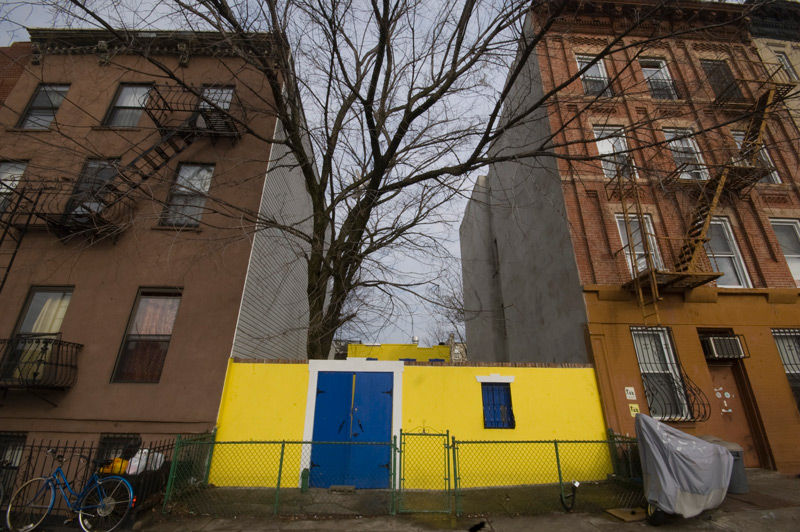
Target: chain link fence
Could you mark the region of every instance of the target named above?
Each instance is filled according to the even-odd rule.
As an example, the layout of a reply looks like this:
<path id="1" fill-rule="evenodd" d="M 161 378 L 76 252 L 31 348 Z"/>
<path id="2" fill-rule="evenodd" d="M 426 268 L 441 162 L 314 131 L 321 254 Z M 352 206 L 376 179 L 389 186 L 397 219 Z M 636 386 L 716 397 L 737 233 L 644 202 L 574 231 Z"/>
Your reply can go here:
<path id="1" fill-rule="evenodd" d="M 214 442 L 212 436 L 176 440 L 164 510 L 221 516 L 254 515 L 376 515 L 430 512 L 491 515 L 534 514 L 568 510 L 591 511 L 644 505 L 637 441 L 612 434 L 608 440 L 586 441 L 460 441 L 448 434 L 401 433 L 399 443 L 364 443 L 267 441 L 261 442 Z M 573 480 L 580 485 L 573 491 Z"/>
<path id="2" fill-rule="evenodd" d="M 221 516 L 252 515 L 377 515 L 394 513 L 397 451 L 395 443 L 291 442 L 287 441 L 239 442 L 216 442 L 206 439 L 177 442 L 170 485 L 164 503 L 164 510 Z"/>

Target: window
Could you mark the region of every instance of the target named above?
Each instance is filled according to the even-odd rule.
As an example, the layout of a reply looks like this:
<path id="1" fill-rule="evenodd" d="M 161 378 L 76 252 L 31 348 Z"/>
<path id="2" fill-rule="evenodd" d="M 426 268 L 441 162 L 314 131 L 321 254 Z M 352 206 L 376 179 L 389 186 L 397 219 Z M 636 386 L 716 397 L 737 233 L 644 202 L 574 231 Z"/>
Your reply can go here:
<path id="1" fill-rule="evenodd" d="M 663 131 L 676 166 L 680 173 L 680 179 L 687 179 L 704 180 L 708 179 L 708 173 L 698 147 L 694 139 L 692 138 L 693 132 L 688 129 L 664 129 Z"/>
<path id="2" fill-rule="evenodd" d="M 800 221 L 796 220 L 780 220 L 774 219 L 770 221 L 774 232 L 778 240 L 785 258 L 796 284 L 800 287 Z"/>
<path id="3" fill-rule="evenodd" d="M 587 95 L 610 97 L 614 95 L 610 85 L 610 80 L 606 73 L 602 59 L 599 59 L 581 75 L 581 79 L 584 89 L 584 93 Z M 582 56 L 576 56 L 579 71 L 582 70 L 596 59 L 592 56 Z"/>
<path id="4" fill-rule="evenodd" d="M 773 329 L 772 333 L 778 348 L 779 353 L 795 400 L 800 410 L 800 329 Z"/>
<path id="5" fill-rule="evenodd" d="M 760 179 L 759 183 L 782 183 L 777 173 L 774 169 L 774 165 L 765 147 L 763 145 L 759 147 L 758 157 L 759 161 L 758 166 L 769 170 L 764 177 Z M 745 131 L 732 131 L 731 134 L 736 144 L 737 149 L 741 150 L 745 137 Z M 742 159 L 738 162 L 747 166 L 751 166 L 750 160 Z"/>
<path id="6" fill-rule="evenodd" d="M 632 163 L 632 159 L 629 153 L 627 144 L 623 129 L 616 126 L 608 127 L 595 127 L 593 131 L 596 141 L 597 148 L 599 152 L 604 175 L 609 178 L 615 178 L 619 172 L 625 178 L 635 177 Z"/>
<path id="7" fill-rule="evenodd" d="M 484 428 L 515 428 L 515 422 L 511 400 L 510 383 L 485 383 L 481 383 L 483 403 L 484 421 Z"/>
<path id="8" fill-rule="evenodd" d="M 686 391 L 680 368 L 675 357 L 668 328 L 652 327 L 632 327 L 631 331 L 650 413 L 653 418 L 674 421 L 691 419 Z"/>
<path id="9" fill-rule="evenodd" d="M 618 227 L 629 270 L 632 275 L 634 274 L 634 259 L 635 261 L 635 271 L 640 273 L 648 269 L 648 264 L 647 255 L 644 244 L 646 234 L 646 240 L 649 250 L 651 262 L 656 269 L 662 269 L 663 266 L 652 226 L 652 222 L 649 215 L 644 216 L 644 236 L 638 217 L 630 215 L 628 217 L 628 224 L 633 242 L 633 246 L 629 246 L 628 235 L 623 214 L 617 214 L 616 217 Z"/>
<path id="10" fill-rule="evenodd" d="M 701 60 L 701 65 L 711 86 L 715 96 L 718 101 L 743 101 L 744 97 L 737 83 L 733 76 L 731 69 L 725 61 L 715 60 Z"/>
<path id="11" fill-rule="evenodd" d="M 60 329 L 71 299 L 72 290 L 68 288 L 33 288 L 30 293 L 13 339 L 6 347 L 0 370 L 0 378 L 29 381 L 35 381 L 42 377 L 42 366 L 48 363 L 53 351 L 52 342 L 60 338 Z"/>
<path id="12" fill-rule="evenodd" d="M 172 188 L 167 206 L 162 216 L 161 224 L 166 226 L 187 227 L 198 227 L 206 200 L 206 195 L 209 189 L 214 168 L 214 165 L 181 164 L 177 176 Z"/>
<path id="13" fill-rule="evenodd" d="M 49 128 L 54 119 L 56 114 L 68 91 L 70 85 L 40 84 L 37 89 L 19 125 L 20 128 L 25 129 L 45 130 Z"/>
<path id="14" fill-rule="evenodd" d="M 97 459 L 102 462 L 106 462 L 117 458 L 121 458 L 125 460 L 129 460 L 134 456 L 141 446 L 142 440 L 140 434 L 129 434 L 105 433 L 100 436 L 97 452 Z"/>
<path id="15" fill-rule="evenodd" d="M 651 96 L 656 99 L 678 99 L 678 92 L 674 81 L 671 77 L 665 61 L 661 59 L 640 59 L 640 65 Z"/>
<path id="16" fill-rule="evenodd" d="M 794 68 L 786 53 L 782 52 L 775 52 L 776 57 L 778 60 L 783 70 L 791 81 L 800 81 L 800 77 L 798 76 L 797 72 Z"/>
<path id="17" fill-rule="evenodd" d="M 116 190 L 112 183 L 117 174 L 117 160 L 89 160 L 84 166 L 80 175 L 72 196 L 67 204 L 66 213 L 75 219 L 86 222 L 91 220 L 92 215 L 100 213 L 112 198 L 111 196 Z"/>
<path id="18" fill-rule="evenodd" d="M 20 432 L 0 432 L 0 487 L 2 487 L 7 497 L 10 497 L 14 490 L 17 473 L 21 464 L 25 445 L 27 438 L 27 434 Z"/>
<path id="19" fill-rule="evenodd" d="M 4 213 L 11 203 L 14 191 L 19 183 L 26 167 L 26 163 L 12 162 L 0 162 L 0 216 Z"/>
<path id="20" fill-rule="evenodd" d="M 112 378 L 112 382 L 149 382 L 154 383 L 159 381 L 181 299 L 180 291 L 142 290 L 138 296 L 134 309 Z"/>
<path id="21" fill-rule="evenodd" d="M 113 105 L 109 111 L 105 124 L 110 127 L 127 128 L 137 127 L 138 123 L 143 110 L 148 101 L 151 85 L 121 85 L 118 91 Z"/>
<path id="22" fill-rule="evenodd" d="M 203 87 L 202 98 L 199 105 L 200 109 L 215 109 L 209 102 L 224 110 L 230 109 L 234 93 L 234 88 L 228 86 L 224 87 L 214 86 Z"/>
<path id="23" fill-rule="evenodd" d="M 747 288 L 751 287 L 750 281 L 740 253 L 732 232 L 729 221 L 725 218 L 713 218 L 710 224 L 708 235 L 710 239 L 705 245 L 705 249 L 715 271 L 723 272 L 723 276 L 717 279 L 717 285 L 721 287 L 732 287 Z"/>

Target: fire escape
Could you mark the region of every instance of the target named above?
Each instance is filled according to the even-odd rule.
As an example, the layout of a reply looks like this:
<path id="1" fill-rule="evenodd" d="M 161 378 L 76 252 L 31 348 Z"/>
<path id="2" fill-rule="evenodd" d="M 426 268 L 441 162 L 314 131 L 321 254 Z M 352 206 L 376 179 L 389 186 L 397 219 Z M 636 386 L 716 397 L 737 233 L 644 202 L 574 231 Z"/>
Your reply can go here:
<path id="1" fill-rule="evenodd" d="M 652 248 L 656 238 L 647 222 L 641 199 L 639 187 L 633 177 L 632 163 L 629 156 L 624 164 L 618 164 L 616 175 L 606 185 L 607 198 L 617 197 L 621 203 L 628 243 L 620 250 L 628 256 L 632 279 L 622 287 L 635 292 L 645 325 L 660 325 L 658 304 L 663 298 L 661 294 L 668 292 L 683 292 L 708 283 L 722 276 L 721 272 L 706 271 L 702 250 L 709 239 L 709 228 L 724 192 L 740 198 L 747 196 L 752 187 L 773 170 L 761 158 L 766 124 L 770 111 L 796 86 L 782 79 L 777 71 L 758 83 L 759 96 L 752 107 L 747 110 L 748 123 L 741 142 L 728 162 L 716 168 L 708 168 L 713 172 L 707 180 L 679 179 L 690 164 L 686 162 L 661 180 L 663 186 L 675 186 L 680 181 L 689 181 L 700 188 L 697 192 L 694 207 L 674 263 L 670 269 L 657 263 L 657 255 Z M 728 100 L 735 91 L 723 91 L 723 95 L 715 100 L 715 105 L 724 106 L 731 104 Z"/>
<path id="2" fill-rule="evenodd" d="M 0 190 L 0 293 L 4 286 L 26 234 L 35 227 L 44 227 L 64 240 L 77 236 L 92 240 L 116 237 L 133 223 L 136 201 L 147 196 L 140 187 L 199 139 L 207 138 L 212 142 L 225 138 L 234 141 L 242 135 L 241 124 L 245 122 L 244 111 L 232 88 L 208 87 L 185 88 L 174 84 L 151 87 L 143 109 L 155 126 L 155 138 L 141 151 L 132 150 L 134 156 L 128 163 L 116 163 L 102 180 L 96 176 L 87 180 L 85 175 L 59 180 L 23 180 L 13 189 Z M 0 388 L 67 389 L 73 385 L 77 371 L 77 354 L 82 346 L 52 338 L 18 338 L 0 340 Z"/>

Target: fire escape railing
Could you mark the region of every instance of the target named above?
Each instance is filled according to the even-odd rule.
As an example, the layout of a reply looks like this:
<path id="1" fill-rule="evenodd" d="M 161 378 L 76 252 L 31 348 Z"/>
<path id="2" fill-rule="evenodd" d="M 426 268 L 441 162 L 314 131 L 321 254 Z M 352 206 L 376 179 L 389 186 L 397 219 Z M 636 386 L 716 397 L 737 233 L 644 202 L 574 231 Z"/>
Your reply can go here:
<path id="1" fill-rule="evenodd" d="M 77 373 L 77 356 L 83 345 L 75 343 L 62 341 L 58 335 L 50 334 L 46 335 L 20 335 L 10 339 L 0 339 L 0 388 L 43 389 L 69 389 L 75 384 Z"/>

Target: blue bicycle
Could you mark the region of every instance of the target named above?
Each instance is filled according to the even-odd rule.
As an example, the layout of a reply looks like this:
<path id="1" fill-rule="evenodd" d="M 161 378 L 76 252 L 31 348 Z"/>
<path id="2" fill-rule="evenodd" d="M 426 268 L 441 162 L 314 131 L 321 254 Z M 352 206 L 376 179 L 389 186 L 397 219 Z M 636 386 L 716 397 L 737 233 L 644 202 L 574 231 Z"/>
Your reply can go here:
<path id="1" fill-rule="evenodd" d="M 57 488 L 70 510 L 78 514 L 80 527 L 86 532 L 109 532 L 117 528 L 124 520 L 134 504 L 133 490 L 128 481 L 120 477 L 112 476 L 101 478 L 94 472 L 83 489 L 78 494 L 72 488 L 61 466 L 67 461 L 63 455 L 56 455 L 54 448 L 46 451 L 58 464 L 54 472 L 48 477 L 35 478 L 27 481 L 15 492 L 9 501 L 6 516 L 6 523 L 11 532 L 30 532 L 41 524 L 54 507 Z M 89 462 L 85 457 L 79 456 L 82 461 Z"/>

